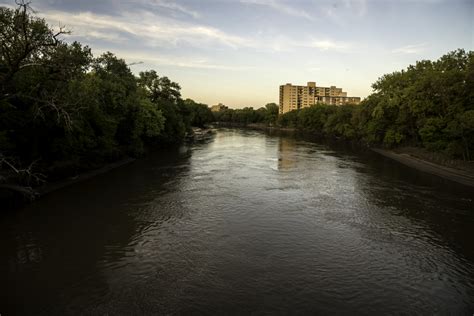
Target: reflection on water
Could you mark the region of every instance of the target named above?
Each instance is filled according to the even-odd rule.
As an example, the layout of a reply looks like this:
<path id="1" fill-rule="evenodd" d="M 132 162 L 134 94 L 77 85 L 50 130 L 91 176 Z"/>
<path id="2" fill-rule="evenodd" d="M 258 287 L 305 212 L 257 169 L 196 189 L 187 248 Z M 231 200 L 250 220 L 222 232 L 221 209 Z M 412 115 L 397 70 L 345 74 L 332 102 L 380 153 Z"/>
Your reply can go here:
<path id="1" fill-rule="evenodd" d="M 0 273 L 2 280 L 0 314 L 70 314 L 269 313 L 432 313 L 470 314 L 474 305 L 474 254 L 472 245 L 474 222 L 472 191 L 426 174 L 419 173 L 377 155 L 310 141 L 306 138 L 264 134 L 256 131 L 223 129 L 210 141 L 176 151 L 160 152 L 127 166 L 56 192 L 18 212 L 3 214 L 0 219 L 1 245 Z"/>
<path id="2" fill-rule="evenodd" d="M 278 143 L 279 145 L 278 149 L 279 153 L 278 162 L 278 166 L 279 170 L 291 169 L 295 164 L 295 160 L 297 156 L 295 150 L 296 140 L 293 138 L 287 138 L 283 137 L 281 138 L 280 138 Z"/>

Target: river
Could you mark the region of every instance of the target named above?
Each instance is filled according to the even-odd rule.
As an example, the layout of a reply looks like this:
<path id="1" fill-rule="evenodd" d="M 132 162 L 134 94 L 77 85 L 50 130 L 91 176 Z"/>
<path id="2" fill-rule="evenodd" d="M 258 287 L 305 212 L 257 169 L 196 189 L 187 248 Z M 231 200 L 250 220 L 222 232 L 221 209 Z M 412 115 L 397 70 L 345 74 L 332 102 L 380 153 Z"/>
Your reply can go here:
<path id="1" fill-rule="evenodd" d="M 0 245 L 1 315 L 54 315 L 77 314 L 123 315 L 146 314 L 370 314 L 473 314 L 474 308 L 474 190 L 408 168 L 374 153 L 313 141 L 304 137 L 235 129 L 219 129 L 212 139 L 177 149 L 158 152 L 125 166 L 54 192 L 20 210 L 0 214 Z"/>

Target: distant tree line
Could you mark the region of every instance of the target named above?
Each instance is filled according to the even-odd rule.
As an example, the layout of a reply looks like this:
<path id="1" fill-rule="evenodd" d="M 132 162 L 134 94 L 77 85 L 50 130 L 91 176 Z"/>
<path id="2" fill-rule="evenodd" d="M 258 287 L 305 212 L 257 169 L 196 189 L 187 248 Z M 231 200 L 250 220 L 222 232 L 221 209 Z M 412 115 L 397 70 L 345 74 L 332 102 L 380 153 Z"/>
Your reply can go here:
<path id="1" fill-rule="evenodd" d="M 214 121 L 217 122 L 234 124 L 239 125 L 245 125 L 249 124 L 262 123 L 268 125 L 275 125 L 278 118 L 279 107 L 274 103 L 270 103 L 256 110 L 251 107 L 246 107 L 242 109 L 226 109 L 218 112 L 214 112 Z"/>
<path id="2" fill-rule="evenodd" d="M 432 151 L 442 152 L 456 158 L 467 160 L 474 160 L 474 53 L 459 49 L 443 56 L 437 61 L 422 60 L 404 70 L 385 75 L 372 85 L 374 92 L 359 105 L 332 106 L 328 105 L 318 105 L 286 113 L 278 118 L 277 125 L 284 127 L 292 127 L 311 131 L 326 136 L 334 136 L 351 140 L 357 140 L 369 145 L 392 147 L 409 145 L 427 148 Z"/>
<path id="3" fill-rule="evenodd" d="M 77 42 L 67 43 L 60 38 L 67 33 L 63 28 L 55 32 L 41 19 L 32 14 L 27 3 L 21 2 L 16 9 L 0 7 L 0 187 L 9 187 L 13 183 L 21 185 L 33 185 L 45 180 L 69 175 L 114 161 L 126 156 L 141 156 L 148 148 L 179 143 L 192 126 L 202 126 L 214 120 L 209 108 L 190 99 L 182 100 L 179 85 L 166 77 L 159 76 L 154 70 L 141 72 L 138 77 L 133 74 L 125 61 L 108 52 L 98 57 L 92 55 L 90 48 Z"/>
<path id="4" fill-rule="evenodd" d="M 278 115 L 278 106 L 272 102 L 261 108 L 228 109 L 212 113 L 207 105 L 181 99 L 180 86 L 153 70 L 141 72 L 135 77 L 125 61 L 108 52 L 98 57 L 92 55 L 90 48 L 77 42 L 68 43 L 60 38 L 68 32 L 62 28 L 55 32 L 43 20 L 31 14 L 27 3 L 21 2 L 16 9 L 0 7 L 0 188 L 9 187 L 13 183 L 23 186 L 38 184 L 47 179 L 53 179 L 75 174 L 127 156 L 142 156 L 148 149 L 180 143 L 193 126 L 202 127 L 211 122 L 221 122 L 242 125 L 257 123 L 275 126 L 303 129 L 322 135 L 360 141 L 366 144 L 391 147 L 405 145 L 418 146 L 472 161 L 474 153 L 474 53 L 458 50 L 447 54 L 436 61 L 420 61 L 404 70 L 382 76 L 373 86 L 374 92 L 359 105 L 330 106 L 318 105 Z"/>

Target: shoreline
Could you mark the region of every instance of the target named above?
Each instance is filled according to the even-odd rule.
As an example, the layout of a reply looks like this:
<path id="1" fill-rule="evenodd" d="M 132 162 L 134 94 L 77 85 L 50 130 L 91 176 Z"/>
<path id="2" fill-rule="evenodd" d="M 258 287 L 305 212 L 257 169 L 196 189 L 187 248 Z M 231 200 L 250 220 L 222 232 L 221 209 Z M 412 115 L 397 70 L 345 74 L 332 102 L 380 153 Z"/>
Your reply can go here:
<path id="1" fill-rule="evenodd" d="M 259 130 L 267 130 L 284 131 L 288 131 L 293 132 L 298 130 L 295 128 L 284 127 L 274 126 L 270 126 L 263 124 L 253 123 L 245 125 L 247 128 Z"/>
<path id="2" fill-rule="evenodd" d="M 128 157 L 105 165 L 101 167 L 80 173 L 79 175 L 73 177 L 69 177 L 55 181 L 46 183 L 40 186 L 31 188 L 32 187 L 24 187 L 13 185 L 9 186 L 5 186 L 5 189 L 11 193 L 0 197 L 0 202 L 3 203 L 7 210 L 15 210 L 32 203 L 53 192 L 74 184 L 94 177 L 120 167 L 131 163 L 135 161 L 135 158 Z"/>
<path id="3" fill-rule="evenodd" d="M 365 146 L 358 144 L 366 148 L 385 157 L 386 157 L 396 161 L 404 165 L 419 171 L 440 177 L 444 179 L 458 183 L 469 187 L 474 188 L 474 165 L 468 167 L 462 168 L 462 166 L 451 166 L 452 164 L 439 163 L 438 161 L 432 159 L 426 155 L 420 155 L 421 157 L 416 156 L 424 150 L 421 148 L 414 148 L 417 153 L 413 153 L 409 148 L 401 148 L 394 150 L 390 150 Z M 294 128 L 283 128 L 276 126 L 269 126 L 262 124 L 255 123 L 242 126 L 231 125 L 230 127 L 245 128 L 257 130 L 290 132 L 301 131 L 301 130 Z M 450 160 L 459 163 L 464 163 L 463 161 L 455 160 Z"/>
<path id="4" fill-rule="evenodd" d="M 402 164 L 417 170 L 437 176 L 448 180 L 462 184 L 467 186 L 474 187 L 474 174 L 468 172 L 470 171 L 445 166 L 422 159 L 416 157 L 407 153 L 399 153 L 389 150 L 377 148 L 369 148 L 374 152 L 391 159 L 396 161 Z"/>
<path id="5" fill-rule="evenodd" d="M 220 122 L 214 122 L 210 125 L 216 126 L 214 127 L 235 128 L 239 128 L 259 130 L 264 130 L 283 131 L 294 132 L 299 130 L 296 128 L 283 127 L 275 126 L 269 126 L 264 123 L 252 123 L 246 124 L 242 123 Z"/>
<path id="6" fill-rule="evenodd" d="M 396 152 L 392 150 L 377 148 L 369 148 L 370 150 L 383 156 L 391 159 L 411 168 L 471 187 L 474 187 L 474 173 L 469 170 L 450 167 L 429 161 L 429 160 L 420 158 L 406 152 Z M 34 200 L 37 200 L 48 194 L 74 184 L 102 174 L 131 163 L 137 159 L 128 157 L 118 161 L 111 163 L 99 168 L 82 173 L 77 176 L 68 178 L 45 184 L 32 190 L 35 195 Z M 258 124 L 250 124 L 246 126 L 232 126 L 261 130 L 296 131 L 294 128 L 284 128 L 265 126 Z"/>

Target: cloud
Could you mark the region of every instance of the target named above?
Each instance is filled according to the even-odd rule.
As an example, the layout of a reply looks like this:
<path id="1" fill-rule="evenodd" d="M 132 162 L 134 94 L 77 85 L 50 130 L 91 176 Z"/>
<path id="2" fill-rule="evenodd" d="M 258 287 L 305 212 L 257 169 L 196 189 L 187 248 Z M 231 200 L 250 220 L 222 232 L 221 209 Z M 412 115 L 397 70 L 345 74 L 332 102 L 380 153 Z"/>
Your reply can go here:
<path id="1" fill-rule="evenodd" d="M 185 7 L 185 6 L 179 4 L 175 2 L 166 1 L 162 0 L 155 0 L 148 3 L 152 4 L 150 5 L 155 5 L 163 8 L 182 13 L 191 16 L 195 18 L 199 18 L 201 16 L 198 12 Z"/>
<path id="2" fill-rule="evenodd" d="M 317 49 L 323 52 L 335 52 L 346 53 L 351 51 L 353 43 L 336 41 L 331 39 L 315 39 L 312 37 L 305 37 L 296 40 L 290 37 L 282 36 L 278 36 L 274 38 L 268 38 L 248 40 L 249 46 L 261 52 L 269 52 L 279 53 L 292 52 L 304 49 Z"/>
<path id="3" fill-rule="evenodd" d="M 348 48 L 348 44 L 340 43 L 330 40 L 314 40 L 310 42 L 309 47 L 317 48 L 324 51 L 328 50 L 343 51 L 347 49 Z"/>
<path id="4" fill-rule="evenodd" d="M 427 44 L 425 43 L 419 43 L 421 44 L 408 45 L 394 49 L 393 48 L 392 53 L 401 54 L 418 54 L 422 52 L 426 49 Z"/>
<path id="5" fill-rule="evenodd" d="M 126 41 L 126 38 L 122 36 L 118 33 L 108 32 L 104 32 L 92 30 L 82 37 L 89 39 L 96 39 L 110 41 L 108 42 L 122 43 Z"/>
<path id="6" fill-rule="evenodd" d="M 163 56 L 135 51 L 118 50 L 116 55 L 130 63 L 137 63 L 141 62 L 156 66 L 171 66 L 183 68 L 210 69 L 216 70 L 237 71 L 244 71 L 256 68 L 252 66 L 234 65 L 230 65 L 210 63 L 208 59 L 200 57 L 190 58 L 175 57 Z M 106 50 L 97 51 L 98 55 L 106 51 Z"/>
<path id="7" fill-rule="evenodd" d="M 91 45 L 95 39 L 100 42 L 104 41 L 121 45 L 137 45 L 145 48 L 147 47 L 171 49 L 183 45 L 200 48 L 214 48 L 218 46 L 236 49 L 244 48 L 264 52 L 278 52 L 293 51 L 297 49 L 318 49 L 322 51 L 334 51 L 341 52 L 348 51 L 350 44 L 345 42 L 341 42 L 326 38 L 319 39 L 309 36 L 298 39 L 291 38 L 283 35 L 275 35 L 265 36 L 261 34 L 254 34 L 249 37 L 245 37 L 228 33 L 216 28 L 200 24 L 185 22 L 155 14 L 155 13 L 142 10 L 136 10 L 115 15 L 100 14 L 89 12 L 74 12 L 52 11 L 39 11 L 40 16 L 44 17 L 50 25 L 66 24 L 66 27 L 72 31 L 72 39 L 87 39 Z"/>
<path id="8" fill-rule="evenodd" d="M 305 18 L 310 20 L 314 20 L 314 17 L 310 15 L 306 12 L 302 10 L 300 10 L 294 7 L 281 2 L 279 2 L 275 0 L 241 0 L 241 3 L 252 4 L 270 7 L 271 8 L 275 10 L 284 14 L 290 15 L 292 16 Z"/>
<path id="9" fill-rule="evenodd" d="M 58 22 L 64 24 L 73 31 L 73 35 L 78 37 L 89 38 L 106 39 L 112 42 L 120 42 L 127 38 L 134 37 L 142 41 L 146 45 L 156 46 L 163 45 L 176 45 L 180 42 L 195 43 L 210 42 L 214 42 L 234 48 L 241 46 L 248 46 L 249 44 L 247 40 L 238 36 L 232 35 L 211 27 L 199 25 L 184 23 L 158 16 L 149 12 L 126 12 L 119 16 L 101 15 L 90 12 L 72 12 L 47 11 L 38 13 L 51 24 L 56 26 Z"/>

